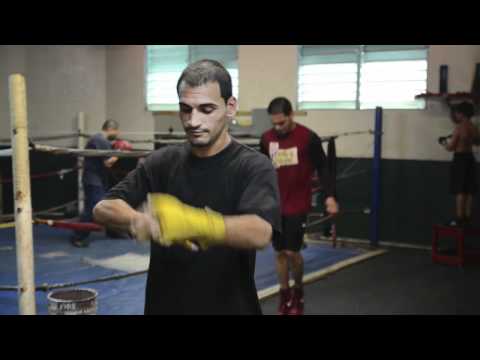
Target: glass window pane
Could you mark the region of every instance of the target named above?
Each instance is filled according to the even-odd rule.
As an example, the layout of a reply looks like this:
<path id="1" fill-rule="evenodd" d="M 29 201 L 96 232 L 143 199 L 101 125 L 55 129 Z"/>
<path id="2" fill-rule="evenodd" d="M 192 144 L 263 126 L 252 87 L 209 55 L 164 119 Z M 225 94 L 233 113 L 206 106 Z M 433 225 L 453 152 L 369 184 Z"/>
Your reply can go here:
<path id="1" fill-rule="evenodd" d="M 238 100 L 239 92 L 239 81 L 237 59 L 238 46 L 227 45 L 148 45 L 146 52 L 146 99 L 147 107 L 150 111 L 171 110 L 178 110 L 178 97 L 176 91 L 176 84 L 184 68 L 191 62 L 204 58 L 210 58 L 221 62 L 226 67 L 230 74 L 232 79 L 233 94 Z"/>
<path id="2" fill-rule="evenodd" d="M 334 108 L 351 108 L 352 103 L 355 107 L 357 86 L 357 63 L 326 64 L 314 64 L 302 65 L 299 67 L 298 88 L 298 100 L 300 109 L 312 109 L 317 108 L 321 109 Z"/>
<path id="3" fill-rule="evenodd" d="M 416 100 L 414 96 L 426 91 L 427 81 L 427 60 L 388 61 L 368 62 L 362 64 L 360 78 L 360 109 L 373 108 L 379 105 L 386 108 L 409 109 L 421 109 L 425 107 L 425 102 L 422 100 Z"/>

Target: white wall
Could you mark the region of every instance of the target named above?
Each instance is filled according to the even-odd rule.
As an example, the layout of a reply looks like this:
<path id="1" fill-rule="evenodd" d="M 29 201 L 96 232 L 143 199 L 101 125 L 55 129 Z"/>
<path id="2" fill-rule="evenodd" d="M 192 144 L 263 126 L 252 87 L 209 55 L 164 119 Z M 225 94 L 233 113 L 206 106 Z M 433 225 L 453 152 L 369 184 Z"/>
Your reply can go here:
<path id="1" fill-rule="evenodd" d="M 280 94 L 289 98 L 295 105 L 297 86 L 297 49 L 296 45 L 266 46 L 241 46 L 239 54 L 240 98 L 240 108 L 246 110 L 268 106 L 269 100 Z M 452 126 L 448 116 L 447 107 L 438 101 L 429 101 L 426 110 L 384 110 L 384 135 L 382 145 L 382 157 L 392 159 L 449 160 L 452 156 L 438 146 L 436 139 L 451 132 Z M 429 52 L 428 91 L 438 92 L 439 74 L 439 65 L 444 64 L 449 65 L 449 92 L 470 91 L 474 75 L 475 63 L 480 62 L 480 46 L 451 46 L 431 45 Z M 373 129 L 374 123 L 374 110 L 310 110 L 307 116 L 298 116 L 296 120 L 309 127 L 320 135 L 324 135 Z M 338 156 L 345 157 L 369 157 L 373 151 L 371 147 L 372 137 L 367 135 L 338 138 L 337 146 Z"/>
<path id="2" fill-rule="evenodd" d="M 0 121 L 2 133 L 9 128 L 8 95 L 8 75 L 19 70 L 25 75 L 27 86 L 27 101 L 29 124 L 29 131 L 31 136 L 48 134 L 69 133 L 76 130 L 76 114 L 81 111 L 86 112 L 87 131 L 98 131 L 106 116 L 106 52 L 104 46 L 80 45 L 61 46 L 57 45 L 27 45 L 23 46 L 0 46 L 0 58 L 0 64 L 2 81 L 0 89 L 1 101 Z M 61 146 L 72 146 L 77 144 L 75 140 L 63 140 L 50 143 Z"/>
<path id="3" fill-rule="evenodd" d="M 249 111 L 255 108 L 265 108 L 274 96 L 287 96 L 295 105 L 297 89 L 297 47 L 293 45 L 242 45 L 239 49 L 239 81 L 240 85 L 239 110 Z M 145 111 L 144 82 L 144 46 L 115 46 L 108 49 L 108 98 L 108 115 L 128 125 L 131 130 L 142 131 L 150 128 L 150 122 L 154 121 L 153 130 L 164 131 L 173 126 L 175 130 L 180 129 L 178 118 L 170 116 L 152 116 Z M 383 157 L 391 159 L 450 160 L 451 155 L 438 146 L 436 139 L 451 132 L 452 125 L 449 119 L 447 107 L 438 101 L 429 101 L 426 110 L 384 110 Z M 438 92 L 439 75 L 439 65 L 444 64 L 449 65 L 449 91 L 470 91 L 476 62 L 480 62 L 480 46 L 460 45 L 431 45 L 429 52 L 428 91 Z M 296 120 L 308 126 L 321 135 L 373 129 L 374 117 L 374 110 L 318 110 L 308 112 L 307 116 L 298 116 Z M 338 155 L 344 157 L 371 157 L 372 136 L 367 135 L 339 138 L 338 143 Z"/>
<path id="4" fill-rule="evenodd" d="M 107 117 L 118 120 L 123 130 L 144 132 L 163 131 L 172 126 L 176 129 L 180 129 L 178 118 L 169 116 L 154 116 L 145 109 L 145 89 L 144 78 L 145 54 L 143 45 L 94 46 L 90 45 L 60 46 L 52 45 L 0 46 L 0 131 L 7 136 L 9 127 L 8 98 L 8 75 L 17 71 L 26 74 L 30 128 L 33 133 L 69 132 L 75 130 L 75 116 L 78 111 L 84 111 L 87 115 L 87 131 L 96 132 Z M 281 95 L 289 97 L 295 104 L 297 89 L 297 52 L 295 45 L 241 45 L 239 51 L 240 110 L 249 111 L 255 108 L 265 108 L 273 97 Z M 385 110 L 384 118 L 383 157 L 393 159 L 449 160 L 451 155 L 442 150 L 436 142 L 437 137 L 451 132 L 452 127 L 446 106 L 437 101 L 429 101 L 426 110 Z M 480 46 L 462 45 L 431 45 L 429 52 L 428 90 L 438 92 L 439 64 L 449 64 L 449 91 L 470 91 L 475 65 L 480 59 Z M 318 110 L 308 112 L 307 116 L 299 116 L 296 120 L 308 126 L 321 135 L 372 129 L 374 114 L 373 110 Z M 366 135 L 343 137 L 338 140 L 338 155 L 345 157 L 370 157 L 372 137 Z"/>
<path id="5" fill-rule="evenodd" d="M 297 82 L 297 56 L 296 46 L 276 45 L 244 45 L 239 48 L 239 103 L 240 110 L 248 111 L 257 108 L 266 108 L 271 99 L 278 96 L 284 96 L 290 99 L 294 107 L 296 106 Z"/>
<path id="6" fill-rule="evenodd" d="M 21 45 L 5 45 L 0 47 L 0 138 L 8 138 L 10 133 L 9 95 L 8 78 L 10 74 L 17 73 L 25 74 L 25 46 Z"/>
<path id="7" fill-rule="evenodd" d="M 143 45 L 116 45 L 112 46 L 107 46 L 107 112 L 108 118 L 116 119 L 120 124 L 121 130 L 131 132 L 151 132 L 155 131 L 155 121 L 151 112 L 146 111 L 145 94 L 145 57 Z M 146 135 L 137 136 L 129 135 L 128 137 L 134 139 L 147 139 L 153 137 Z M 146 145 L 136 145 L 135 148 L 150 148 Z"/>

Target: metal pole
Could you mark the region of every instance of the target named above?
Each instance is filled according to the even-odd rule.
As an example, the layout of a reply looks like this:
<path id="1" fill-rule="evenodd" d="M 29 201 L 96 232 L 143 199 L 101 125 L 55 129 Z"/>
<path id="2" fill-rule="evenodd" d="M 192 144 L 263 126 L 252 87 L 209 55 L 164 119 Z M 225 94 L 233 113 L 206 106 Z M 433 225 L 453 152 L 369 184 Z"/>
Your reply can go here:
<path id="1" fill-rule="evenodd" d="M 82 213 L 84 208 L 84 190 L 82 181 L 83 173 L 84 157 L 79 156 L 77 160 L 78 170 L 78 213 L 80 217 Z M 84 149 L 85 147 L 86 139 L 80 135 L 85 133 L 85 116 L 83 112 L 79 112 L 77 116 L 77 127 L 79 136 L 78 137 L 78 149 Z"/>
<path id="2" fill-rule="evenodd" d="M 0 172 L 0 215 L 2 215 L 4 214 L 3 209 L 3 183 L 1 169 Z"/>
<path id="3" fill-rule="evenodd" d="M 337 238 L 336 227 L 336 223 L 334 222 L 332 222 L 331 229 L 332 244 L 333 248 L 336 248 L 337 246 Z"/>
<path id="4" fill-rule="evenodd" d="M 12 160 L 14 187 L 16 244 L 17 264 L 17 272 L 19 288 L 19 310 L 21 315 L 36 315 L 34 268 L 33 240 L 30 176 L 27 108 L 26 97 L 26 89 L 25 78 L 19 74 L 14 74 L 9 77 L 10 105 L 12 140 Z"/>
<path id="5" fill-rule="evenodd" d="M 356 110 L 360 110 L 360 93 L 361 73 L 361 68 L 363 60 L 364 50 L 364 45 L 360 45 L 357 51 L 357 73 L 356 100 L 355 108 Z"/>
<path id="6" fill-rule="evenodd" d="M 381 148 L 382 132 L 383 110 L 381 107 L 376 107 L 375 114 L 375 122 L 374 145 L 373 163 L 372 202 L 371 216 L 370 233 L 371 246 L 377 247 L 379 243 L 379 227 L 380 205 L 381 177 Z"/>

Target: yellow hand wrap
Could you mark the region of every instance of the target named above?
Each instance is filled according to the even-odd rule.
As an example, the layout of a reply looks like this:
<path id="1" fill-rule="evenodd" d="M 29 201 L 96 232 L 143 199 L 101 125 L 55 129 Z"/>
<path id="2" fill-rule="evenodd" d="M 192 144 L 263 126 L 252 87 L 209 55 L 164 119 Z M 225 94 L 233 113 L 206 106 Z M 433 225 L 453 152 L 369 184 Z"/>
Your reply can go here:
<path id="1" fill-rule="evenodd" d="M 148 195 L 150 210 L 154 216 L 159 222 L 161 234 L 159 241 L 161 245 L 168 246 L 175 244 L 191 247 L 191 242 L 198 243 L 203 250 L 212 245 L 222 244 L 225 240 L 226 234 L 226 229 L 224 220 L 222 215 L 209 209 L 203 209 L 197 208 L 184 204 L 175 197 L 167 194 L 156 193 Z"/>

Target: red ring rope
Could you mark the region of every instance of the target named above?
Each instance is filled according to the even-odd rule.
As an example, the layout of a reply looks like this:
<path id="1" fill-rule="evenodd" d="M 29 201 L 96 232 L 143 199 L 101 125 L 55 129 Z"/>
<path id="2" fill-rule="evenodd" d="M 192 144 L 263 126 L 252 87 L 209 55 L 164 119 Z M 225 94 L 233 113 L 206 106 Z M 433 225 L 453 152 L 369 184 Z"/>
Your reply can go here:
<path id="1" fill-rule="evenodd" d="M 47 225 L 51 227 L 68 229 L 73 230 L 86 231 L 99 232 L 104 230 L 103 226 L 93 223 L 80 223 L 61 221 L 53 220 L 39 219 L 35 219 L 34 222 L 38 224 L 42 224 Z"/>

